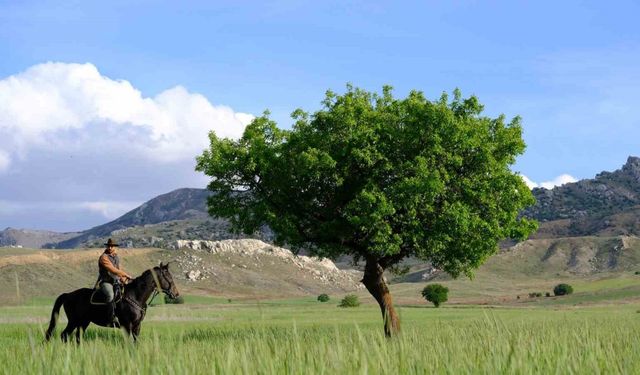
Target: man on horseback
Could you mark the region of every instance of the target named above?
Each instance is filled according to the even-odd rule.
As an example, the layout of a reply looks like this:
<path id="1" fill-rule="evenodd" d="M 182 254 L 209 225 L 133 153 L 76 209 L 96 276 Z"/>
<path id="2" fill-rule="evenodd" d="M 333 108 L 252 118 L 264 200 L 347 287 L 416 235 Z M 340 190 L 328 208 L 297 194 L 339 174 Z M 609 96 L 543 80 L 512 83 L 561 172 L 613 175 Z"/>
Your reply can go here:
<path id="1" fill-rule="evenodd" d="M 116 299 L 115 300 L 116 293 L 128 280 L 132 279 L 130 275 L 120 269 L 120 260 L 117 254 L 117 249 L 118 245 L 110 237 L 105 245 L 105 250 L 99 259 L 99 287 L 104 296 L 109 307 L 108 309 L 109 313 L 108 321 L 112 321 L 112 325 L 119 325 L 118 320 L 115 313 Z"/>

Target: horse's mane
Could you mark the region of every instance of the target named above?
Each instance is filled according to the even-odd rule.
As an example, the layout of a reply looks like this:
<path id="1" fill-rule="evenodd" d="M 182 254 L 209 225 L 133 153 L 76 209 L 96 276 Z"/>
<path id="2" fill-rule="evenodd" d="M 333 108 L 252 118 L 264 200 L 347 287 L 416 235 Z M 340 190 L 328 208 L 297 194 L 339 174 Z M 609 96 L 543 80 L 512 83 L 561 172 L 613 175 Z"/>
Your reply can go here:
<path id="1" fill-rule="evenodd" d="M 146 279 L 151 273 L 151 269 L 147 269 L 139 276 L 133 279 L 133 280 L 126 286 L 130 288 L 134 288 L 136 287 Z M 158 267 L 154 267 L 154 269 L 156 268 Z"/>

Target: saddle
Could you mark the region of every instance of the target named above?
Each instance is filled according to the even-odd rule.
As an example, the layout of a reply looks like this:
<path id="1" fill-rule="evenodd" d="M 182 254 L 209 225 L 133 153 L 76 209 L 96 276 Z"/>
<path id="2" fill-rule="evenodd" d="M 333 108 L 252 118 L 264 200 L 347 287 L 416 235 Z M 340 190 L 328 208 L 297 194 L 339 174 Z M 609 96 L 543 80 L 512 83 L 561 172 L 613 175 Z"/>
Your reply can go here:
<path id="1" fill-rule="evenodd" d="M 90 304 L 95 305 L 106 305 L 112 302 L 107 302 L 107 296 L 101 291 L 100 286 L 100 280 L 98 280 L 95 285 L 92 293 L 90 299 Z M 122 298 L 124 286 L 119 284 L 114 284 L 114 301 L 116 304 L 119 303 Z"/>

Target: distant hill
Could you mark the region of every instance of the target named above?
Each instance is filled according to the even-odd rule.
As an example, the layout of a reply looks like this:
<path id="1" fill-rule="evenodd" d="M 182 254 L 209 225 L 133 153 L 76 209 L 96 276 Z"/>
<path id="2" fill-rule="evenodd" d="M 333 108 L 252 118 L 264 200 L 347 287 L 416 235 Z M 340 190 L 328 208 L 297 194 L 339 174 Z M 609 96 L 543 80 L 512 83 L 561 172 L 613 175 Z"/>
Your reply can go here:
<path id="1" fill-rule="evenodd" d="M 541 223 L 540 230 L 533 238 L 566 237 L 573 237 L 595 235 L 640 235 L 640 157 L 629 157 L 625 165 L 620 169 L 613 172 L 602 172 L 593 179 L 587 179 L 557 187 L 550 190 L 542 188 L 532 189 L 537 203 L 523 212 L 526 216 L 537 219 Z"/>
<path id="2" fill-rule="evenodd" d="M 205 220 L 209 218 L 206 206 L 206 199 L 211 193 L 205 189 L 182 188 L 156 197 L 118 218 L 105 224 L 91 228 L 74 237 L 60 241 L 53 241 L 45 247 L 66 248 L 74 248 L 88 242 L 110 236 L 116 231 L 139 226 L 151 225 L 170 221 L 191 220 Z"/>
<path id="3" fill-rule="evenodd" d="M 330 261 L 295 256 L 289 251 L 257 240 L 246 239 L 210 242 L 196 246 L 191 242 L 185 242 L 185 248 L 169 250 L 146 248 L 120 249 L 121 260 L 125 270 L 135 276 L 161 261 L 171 263 L 170 269 L 181 293 L 223 297 L 263 299 L 302 296 L 316 296 L 321 293 L 340 294 L 364 288 L 359 281 L 363 275 L 355 270 L 340 270 Z M 91 287 L 95 283 L 97 271 L 97 261 L 102 249 L 45 250 L 0 248 L 0 303 L 22 303 L 36 297 L 54 298 L 57 294 L 83 287 Z"/>
<path id="4" fill-rule="evenodd" d="M 625 273 L 632 274 L 640 269 L 640 238 L 632 236 L 598 237 L 586 237 L 534 239 L 525 241 L 502 251 L 488 260 L 481 268 L 479 272 L 485 275 L 490 275 L 506 280 L 530 279 L 543 280 L 598 277 L 602 275 L 621 274 Z M 447 280 L 451 278 L 444 273 L 424 264 L 415 264 L 407 275 L 398 278 L 395 282 L 421 282 L 433 280 Z"/>
<path id="5" fill-rule="evenodd" d="M 128 247 L 157 247 L 168 248 L 178 239 L 195 240 L 221 240 L 248 237 L 232 233 L 227 220 L 210 218 L 207 212 L 206 199 L 211 193 L 205 189 L 182 188 L 156 197 L 137 208 L 112 221 L 79 233 L 59 233 L 43 231 L 21 230 L 8 228 L 0 233 L 0 245 L 9 246 L 60 248 L 74 248 L 84 246 L 100 246 L 106 238 L 113 237 Z M 611 172 L 602 172 L 593 179 L 583 180 L 551 189 L 537 188 L 532 191 L 538 203 L 524 211 L 524 215 L 540 221 L 540 229 L 532 238 L 554 238 L 592 236 L 627 236 L 640 235 L 640 158 L 631 156 L 621 169 Z M 266 230 L 252 237 L 268 240 L 271 234 Z"/>
<path id="6" fill-rule="evenodd" d="M 0 247 L 5 246 L 13 246 L 29 248 L 39 248 L 48 243 L 64 241 L 77 236 L 81 233 L 76 232 L 62 233 L 40 230 L 19 229 L 11 228 L 7 228 L 4 230 L 0 231 Z"/>

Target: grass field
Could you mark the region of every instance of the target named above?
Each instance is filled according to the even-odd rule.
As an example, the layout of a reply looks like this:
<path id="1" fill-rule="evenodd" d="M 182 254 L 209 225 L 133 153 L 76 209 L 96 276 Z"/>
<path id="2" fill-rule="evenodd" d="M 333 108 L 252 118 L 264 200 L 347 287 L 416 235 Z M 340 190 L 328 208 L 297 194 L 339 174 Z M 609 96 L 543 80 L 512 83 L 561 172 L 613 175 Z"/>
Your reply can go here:
<path id="1" fill-rule="evenodd" d="M 329 292 L 333 300 L 319 304 L 311 292 L 286 283 L 267 291 L 262 287 L 250 287 L 251 294 L 241 294 L 245 278 L 234 284 L 222 284 L 209 280 L 199 284 L 178 280 L 178 287 L 185 295 L 185 305 L 160 305 L 149 308 L 138 344 L 134 345 L 119 331 L 91 326 L 80 345 L 42 341 L 54 298 L 59 292 L 92 284 L 95 276 L 95 255 L 92 251 L 62 252 L 0 250 L 0 301 L 5 301 L 0 308 L 0 374 L 355 374 L 640 374 L 640 276 L 635 273 L 635 248 L 629 256 L 618 257 L 620 267 L 591 273 L 577 273 L 561 267 L 563 263 L 554 258 L 562 253 L 562 243 L 549 258 L 544 246 L 527 250 L 538 259 L 547 259 L 546 263 L 513 252 L 494 257 L 478 270 L 474 279 L 438 277 L 434 282 L 445 284 L 450 290 L 449 301 L 438 309 L 428 306 L 419 293 L 428 282 L 393 283 L 390 287 L 402 321 L 402 335 L 392 339 L 384 338 L 379 310 L 365 290 L 356 290 L 364 304 L 358 308 L 342 309 L 336 306 L 344 292 Z M 131 250 L 126 258 L 128 269 L 138 272 L 176 254 L 155 249 Z M 569 282 L 576 292 L 571 296 L 528 298 L 530 292 L 550 292 L 558 282 Z M 64 329 L 65 319 L 62 313 L 57 333 Z M 215 258 L 217 266 L 225 266 L 229 261 Z M 279 277 L 289 268 L 272 273 Z M 57 257 L 72 257 L 63 263 Z"/>
<path id="2" fill-rule="evenodd" d="M 335 299 L 323 304 L 311 298 L 262 302 L 238 302 L 200 297 L 188 297 L 185 305 L 161 305 L 150 308 L 139 343 L 135 346 L 118 331 L 92 327 L 87 332 L 80 346 L 58 342 L 43 343 L 43 333 L 51 306 L 45 299 L 37 299 L 26 305 L 0 308 L 0 364 L 0 373 L 13 374 L 103 374 L 410 374 L 436 373 L 441 374 L 534 374 L 631 374 L 640 372 L 640 321 L 639 306 L 633 303 L 599 306 L 577 307 L 558 304 L 549 306 L 484 308 L 475 306 L 442 307 L 438 309 L 423 306 L 399 308 L 403 325 L 402 335 L 389 340 L 383 337 L 379 312 L 373 304 L 351 309 L 337 308 Z M 64 318 L 60 319 L 57 333 L 64 327 Z"/>

